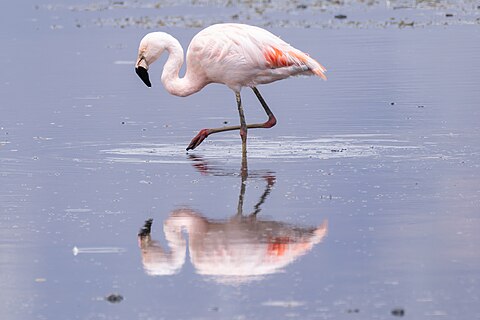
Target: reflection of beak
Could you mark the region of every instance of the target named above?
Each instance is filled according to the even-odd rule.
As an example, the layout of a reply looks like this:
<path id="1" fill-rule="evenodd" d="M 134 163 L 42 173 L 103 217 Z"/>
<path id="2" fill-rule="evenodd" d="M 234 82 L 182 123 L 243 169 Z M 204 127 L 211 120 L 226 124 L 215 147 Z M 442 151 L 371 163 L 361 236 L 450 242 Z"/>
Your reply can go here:
<path id="1" fill-rule="evenodd" d="M 151 87 L 151 83 L 149 79 L 149 75 L 147 69 L 141 66 L 139 66 L 135 68 L 135 70 L 137 74 L 148 87 Z"/>

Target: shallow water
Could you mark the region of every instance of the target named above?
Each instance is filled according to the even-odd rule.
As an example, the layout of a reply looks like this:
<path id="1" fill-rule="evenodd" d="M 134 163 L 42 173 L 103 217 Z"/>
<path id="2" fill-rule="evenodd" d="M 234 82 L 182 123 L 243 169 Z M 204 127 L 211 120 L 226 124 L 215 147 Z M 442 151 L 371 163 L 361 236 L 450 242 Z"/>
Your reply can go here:
<path id="1" fill-rule="evenodd" d="M 280 122 L 270 130 L 249 130 L 248 176 L 242 175 L 240 139 L 236 133 L 212 135 L 194 153 L 183 150 L 199 129 L 238 123 L 233 92 L 217 84 L 187 98 L 173 98 L 164 91 L 159 80 L 161 63 L 152 67 L 153 89 L 146 89 L 132 70 L 138 42 L 146 30 L 141 28 L 77 27 L 74 13 L 25 6 L 3 20 L 19 27 L 14 35 L 3 28 L 0 36 L 7 49 L 0 52 L 1 117 L 0 122 L 0 318 L 5 319 L 343 319 L 384 319 L 399 317 L 429 319 L 478 318 L 480 267 L 479 237 L 480 179 L 480 93 L 478 89 L 480 38 L 477 25 L 437 26 L 418 28 L 271 28 L 275 33 L 320 60 L 329 69 L 327 83 L 313 78 L 291 79 L 259 88 Z M 243 90 L 247 121 L 256 122 L 265 118 L 252 92 Z M 169 26 L 168 30 L 185 46 L 198 29 Z M 136 238 L 148 218 L 153 218 L 151 237 Z M 50 27 L 58 19 L 64 28 Z"/>

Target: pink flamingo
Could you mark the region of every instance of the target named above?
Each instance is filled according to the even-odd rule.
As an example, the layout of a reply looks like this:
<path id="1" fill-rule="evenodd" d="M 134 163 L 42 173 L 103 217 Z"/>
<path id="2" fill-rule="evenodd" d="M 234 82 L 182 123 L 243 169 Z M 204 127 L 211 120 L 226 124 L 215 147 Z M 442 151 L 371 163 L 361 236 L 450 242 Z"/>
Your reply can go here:
<path id="1" fill-rule="evenodd" d="M 136 72 L 147 86 L 151 87 L 148 72 L 149 66 L 157 60 L 165 50 L 169 53 L 161 78 L 163 85 L 169 93 L 178 96 L 187 96 L 197 92 L 210 83 L 223 83 L 235 92 L 240 121 L 240 126 L 227 126 L 219 128 L 203 129 L 194 137 L 188 146 L 187 150 L 195 149 L 209 134 L 233 130 L 239 130 L 242 141 L 242 155 L 246 155 L 246 147 L 247 129 L 254 128 L 272 128 L 277 122 L 275 117 L 256 87 L 260 84 L 265 84 L 297 75 L 316 75 L 324 79 L 326 70 L 323 66 L 303 52 L 291 46 L 273 34 L 261 28 L 243 24 L 226 23 L 213 25 L 202 30 L 193 38 L 188 48 L 186 56 L 187 66 L 185 76 L 180 79 L 179 71 L 184 61 L 184 54 L 180 43 L 172 36 L 163 32 L 153 32 L 146 35 L 140 42 L 138 57 L 135 66 Z M 241 87 L 251 87 L 269 118 L 265 123 L 246 124 L 240 95 Z"/>

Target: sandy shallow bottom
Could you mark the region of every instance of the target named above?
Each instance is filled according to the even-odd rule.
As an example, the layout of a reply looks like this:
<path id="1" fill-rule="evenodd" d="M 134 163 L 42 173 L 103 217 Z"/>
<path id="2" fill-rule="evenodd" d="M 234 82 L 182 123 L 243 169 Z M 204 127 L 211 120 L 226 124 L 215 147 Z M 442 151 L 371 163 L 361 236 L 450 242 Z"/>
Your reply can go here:
<path id="1" fill-rule="evenodd" d="M 364 6 L 352 1 L 340 6 L 314 7 L 309 14 L 310 26 L 274 23 L 285 19 L 280 8 L 225 7 L 221 14 L 250 22 L 269 16 L 269 29 L 321 61 L 329 69 L 327 83 L 313 78 L 290 79 L 259 88 L 280 122 L 272 130 L 249 130 L 248 176 L 241 168 L 240 139 L 236 133 L 212 135 L 194 152 L 184 150 L 199 129 L 238 123 L 234 94 L 220 85 L 207 86 L 201 93 L 185 98 L 170 97 L 160 84 L 161 62 L 151 68 L 153 89 L 146 89 L 132 70 L 139 39 L 154 25 L 119 23 L 151 11 L 185 47 L 199 29 L 165 17 L 181 16 L 185 7 L 192 11 L 183 21 L 215 21 L 207 7 L 183 3 L 163 7 L 124 2 L 96 3 L 87 7 L 47 3 L 12 6 L 2 20 L 11 26 L 0 31 L 5 50 L 0 51 L 0 100 L 0 319 L 389 319 L 399 317 L 418 319 L 480 318 L 478 307 L 480 295 L 479 211 L 480 205 L 480 92 L 478 88 L 480 38 L 475 3 L 466 1 L 459 7 L 446 2 L 428 2 L 412 7 Z M 242 91 L 248 122 L 264 121 L 264 115 L 250 89 Z M 432 22 L 412 26 L 380 25 L 392 16 Z M 136 237 L 147 219 L 153 219 L 150 236 Z M 305 9 L 297 2 L 294 10 L 284 12 L 287 17 L 299 17 Z M 374 22 L 355 27 L 348 19 Z M 338 24 L 323 25 L 323 15 Z M 436 23 L 452 17 L 459 23 Z M 341 13 L 348 18 L 330 18 Z"/>

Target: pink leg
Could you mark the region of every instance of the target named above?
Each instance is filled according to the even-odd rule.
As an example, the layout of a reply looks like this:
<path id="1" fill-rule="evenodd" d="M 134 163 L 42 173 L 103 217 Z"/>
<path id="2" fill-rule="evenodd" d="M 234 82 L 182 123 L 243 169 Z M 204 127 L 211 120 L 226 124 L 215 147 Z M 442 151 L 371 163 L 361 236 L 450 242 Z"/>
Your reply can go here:
<path id="1" fill-rule="evenodd" d="M 251 124 L 247 124 L 244 130 L 242 130 L 242 126 L 229 126 L 218 128 L 204 129 L 200 130 L 198 134 L 192 139 L 186 150 L 192 150 L 199 146 L 203 141 L 206 138 L 211 134 L 220 132 L 236 130 L 240 130 L 240 135 L 242 138 L 242 145 L 243 143 L 244 136 L 246 140 L 246 135 L 247 129 L 258 128 L 270 128 L 276 125 L 277 121 L 275 117 L 268 106 L 256 87 L 252 87 L 252 89 L 259 100 L 266 113 L 268 116 L 268 120 L 263 123 Z M 239 102 L 237 99 L 237 104 Z"/>

